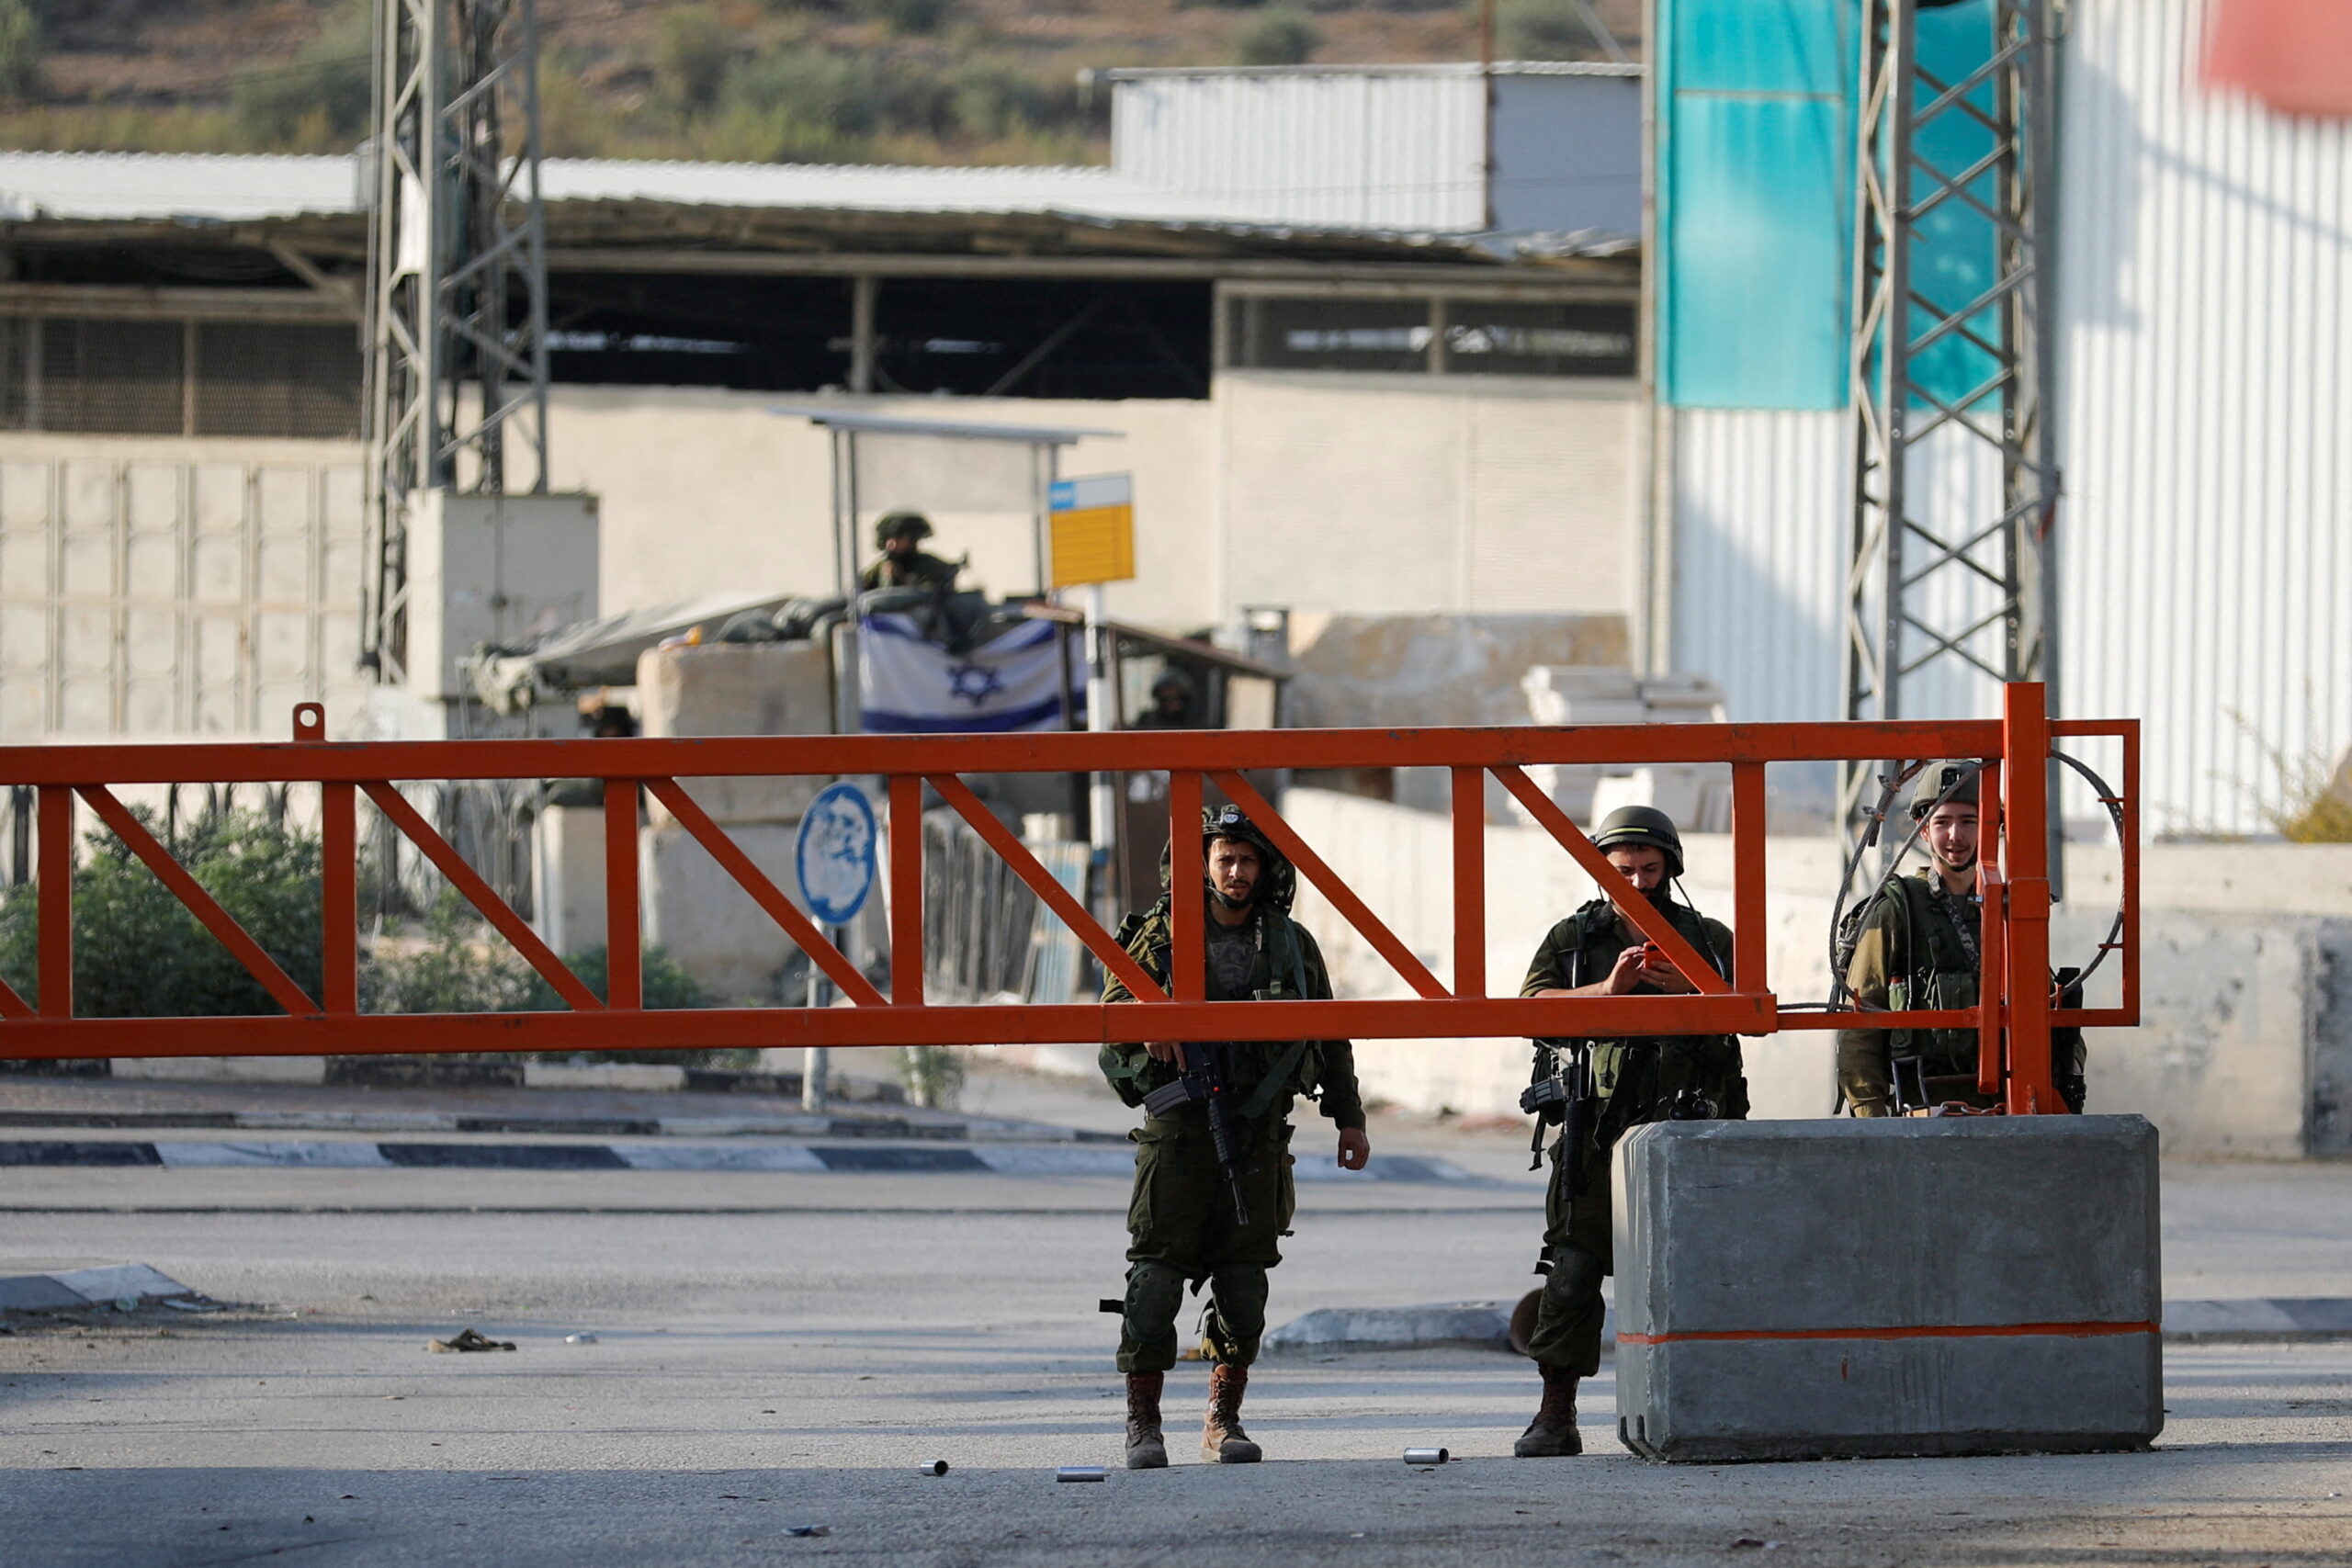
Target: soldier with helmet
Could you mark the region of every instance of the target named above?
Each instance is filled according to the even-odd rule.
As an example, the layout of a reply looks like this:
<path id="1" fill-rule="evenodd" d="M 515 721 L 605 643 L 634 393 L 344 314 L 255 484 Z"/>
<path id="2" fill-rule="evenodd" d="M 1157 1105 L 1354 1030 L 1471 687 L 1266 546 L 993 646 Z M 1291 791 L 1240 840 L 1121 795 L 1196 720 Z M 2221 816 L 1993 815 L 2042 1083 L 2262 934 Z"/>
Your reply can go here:
<path id="1" fill-rule="evenodd" d="M 1239 1422 L 1240 1405 L 1265 1325 L 1269 1278 L 1295 1209 L 1289 1117 L 1295 1097 L 1308 1096 L 1338 1127 L 1338 1164 L 1348 1170 L 1363 1169 L 1371 1152 L 1349 1041 L 1228 1042 L 1217 1047 L 1232 1170 L 1218 1159 L 1210 1106 L 1168 1090 L 1185 1075 L 1182 1047 L 1170 1043 L 1106 1045 L 1100 1061 L 1112 1088 L 1131 1106 L 1153 1102 L 1144 1125 L 1129 1135 L 1137 1145 L 1118 1367 L 1126 1376 L 1125 1462 L 1130 1469 L 1168 1464 L 1159 1408 L 1165 1376 L 1178 1358 L 1177 1321 L 1187 1286 L 1209 1288 L 1204 1345 L 1213 1367 L 1201 1450 L 1208 1462 L 1254 1462 L 1262 1456 Z M 1289 916 L 1296 884 L 1292 865 L 1242 811 L 1227 807 L 1204 812 L 1196 863 L 1185 844 L 1181 874 L 1163 861 L 1163 896 L 1148 910 L 1128 916 L 1117 938 L 1156 983 L 1168 987 L 1173 944 L 1172 898 L 1199 897 L 1204 907 L 1205 997 L 1212 1001 L 1289 998 L 1327 999 L 1332 995 L 1324 962 L 1313 937 Z M 1133 1001 L 1125 986 L 1110 976 L 1103 987 L 1105 1002 Z M 1191 864 L 1198 863 L 1203 883 L 1195 891 Z"/>
<path id="2" fill-rule="evenodd" d="M 1877 890 L 1862 917 L 1845 978 L 1848 988 L 1862 1010 L 1965 1010 L 1977 1005 L 1982 967 L 1978 833 L 1980 762 L 1949 760 L 1922 769 L 1909 808 L 1930 861 L 1913 876 L 1892 876 Z M 1856 1116 L 1877 1117 L 1957 1101 L 1982 1110 L 1997 1102 L 1978 1091 L 1979 1032 L 1972 1027 L 1919 1030 L 1853 1028 L 1838 1032 L 1837 1071 L 1841 1092 Z M 2080 1111 L 2084 1100 L 2082 1035 L 2076 1029 L 2053 1032 L 2052 1066 L 2068 1108 Z"/>
<path id="3" fill-rule="evenodd" d="M 882 554 L 861 573 L 858 583 L 861 592 L 893 587 L 919 587 L 952 590 L 961 568 L 955 563 L 921 550 L 921 542 L 933 535 L 933 526 L 921 512 L 895 509 L 877 520 L 875 532 L 876 545 Z"/>
<path id="4" fill-rule="evenodd" d="M 1544 1380 L 1539 1413 L 1513 1447 L 1519 1458 L 1580 1454 L 1575 1400 L 1577 1382 L 1597 1372 L 1604 1309 L 1600 1282 L 1611 1269 L 1611 1156 L 1616 1143 L 1631 1127 L 1668 1119 L 1744 1119 L 1749 1108 L 1740 1047 L 1731 1035 L 1536 1042 L 1538 1060 L 1521 1107 L 1563 1128 L 1551 1145 L 1544 1253 L 1537 1270 L 1546 1276 L 1528 1350 Z M 1689 993 L 1697 988 L 1604 897 L 1589 902 L 1551 930 L 1533 956 L 1520 994 L 1531 998 Z M 1668 814 L 1648 807 L 1627 807 L 1609 814 L 1592 838 L 1610 863 L 1720 975 L 1727 976 L 1733 932 L 1673 895 L 1684 861 L 1679 832 Z"/>

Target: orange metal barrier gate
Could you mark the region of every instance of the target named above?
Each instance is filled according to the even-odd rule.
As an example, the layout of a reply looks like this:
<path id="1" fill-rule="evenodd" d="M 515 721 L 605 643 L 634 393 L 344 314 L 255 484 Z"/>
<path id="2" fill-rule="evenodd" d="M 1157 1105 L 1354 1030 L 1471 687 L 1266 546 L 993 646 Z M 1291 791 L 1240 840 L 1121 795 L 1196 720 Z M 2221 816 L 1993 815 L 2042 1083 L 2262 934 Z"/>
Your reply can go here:
<path id="1" fill-rule="evenodd" d="M 71 898 L 40 898 L 37 1007 L 0 982 L 0 1059 L 1232 1039 L 1757 1034 L 1851 1024 L 1856 1013 L 1783 1010 L 1766 980 L 1765 765 L 1772 762 L 1981 757 L 1984 981 L 1981 1005 L 1966 1010 L 1870 1013 L 1872 1025 L 1978 1028 L 1984 1040 L 1981 1083 L 2014 1113 L 2056 1111 L 2049 1034 L 2053 1024 L 2135 1025 L 2139 1013 L 2137 721 L 2050 721 L 2040 684 L 2010 685 L 2000 720 L 1757 725 L 393 742 L 329 743 L 317 704 L 297 707 L 295 742 L 0 748 L 0 782 L 38 788 L 36 881 L 43 890 L 71 887 L 78 796 L 239 959 L 286 1010 L 277 1017 L 74 1018 Z M 1196 838 L 1204 779 L 1216 781 L 1418 994 L 1408 999 L 1207 1003 L 1204 997 L 1203 900 L 1174 900 L 1173 996 L 1164 993 L 972 794 L 960 774 L 1167 771 L 1170 828 L 1180 846 Z M 1697 987 L 1695 995 L 1528 999 L 1487 994 L 1485 880 L 1485 778 L 1491 773 Z M 356 795 L 364 792 L 568 1002 L 570 1012 L 368 1015 L 358 1010 Z M 923 996 L 921 806 L 928 784 L 1137 998 L 1139 1005 L 927 1005 Z M 608 997 L 596 997 L 392 786 L 399 779 L 601 779 L 605 790 Z M 294 782 L 322 788 L 323 994 L 311 998 L 167 853 L 108 786 Z M 1242 777 L 1244 769 L 1442 767 L 1451 769 L 1454 985 L 1445 987 Z M 639 789 L 655 797 L 841 989 L 851 1008 L 642 1009 L 638 844 Z M 1728 763 L 1732 771 L 1735 949 L 1730 980 L 1723 980 L 1521 772 L 1527 764 Z M 892 990 L 882 995 L 694 801 L 678 778 L 800 775 L 888 778 L 887 886 Z M 2048 761 L 2054 738 L 2116 738 L 2123 743 L 2121 1005 L 2056 1010 L 2049 972 Z"/>

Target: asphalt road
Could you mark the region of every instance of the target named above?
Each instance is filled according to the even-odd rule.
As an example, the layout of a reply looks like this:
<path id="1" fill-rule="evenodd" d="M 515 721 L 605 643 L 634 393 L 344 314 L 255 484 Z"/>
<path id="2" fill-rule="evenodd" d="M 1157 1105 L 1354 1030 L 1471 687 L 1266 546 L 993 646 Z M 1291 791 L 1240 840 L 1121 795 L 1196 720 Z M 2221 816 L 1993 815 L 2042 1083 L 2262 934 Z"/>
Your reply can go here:
<path id="1" fill-rule="evenodd" d="M 1125 1186 L 1099 1177 L 18 1168 L 0 1172 L 0 1258 L 135 1259 L 238 1307 L 211 1316 L 151 1311 L 17 1322 L 0 1343 L 0 1562 L 9 1568 L 249 1562 L 581 1564 L 814 1562 L 960 1564 L 1507 1562 L 2303 1565 L 2352 1563 L 2352 1344 L 2171 1347 L 2167 1429 L 2158 1450 L 2142 1455 L 1684 1468 L 1645 1465 L 1617 1446 L 1608 1374 L 1586 1387 L 1583 1460 L 1520 1462 L 1507 1454 L 1534 1400 L 1530 1368 L 1508 1355 L 1454 1350 L 1268 1360 L 1253 1382 L 1248 1415 L 1271 1462 L 1233 1469 L 1183 1463 L 1204 1373 L 1185 1365 L 1170 1381 L 1175 1469 L 1059 1485 L 1057 1465 L 1116 1463 L 1115 1325 L 1092 1302 L 1119 1289 Z M 1436 1147 L 1490 1182 L 1310 1186 L 1273 1299 L 1277 1322 L 1311 1307 L 1513 1297 L 1526 1287 L 1540 1197 L 1506 1144 L 1419 1131 L 1386 1142 Z M 2168 1295 L 2352 1294 L 2352 1166 L 2168 1168 Z M 519 1345 L 513 1354 L 430 1355 L 424 1341 L 467 1325 Z M 1460 1461 L 1423 1472 L 1398 1460 L 1416 1444 L 1447 1445 Z"/>

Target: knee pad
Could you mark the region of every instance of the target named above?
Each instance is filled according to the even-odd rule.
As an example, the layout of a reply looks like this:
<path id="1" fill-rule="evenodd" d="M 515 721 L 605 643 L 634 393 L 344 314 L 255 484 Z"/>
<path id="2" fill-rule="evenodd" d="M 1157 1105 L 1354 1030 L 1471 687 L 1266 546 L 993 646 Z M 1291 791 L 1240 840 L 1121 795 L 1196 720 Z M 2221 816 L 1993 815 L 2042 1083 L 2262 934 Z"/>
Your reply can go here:
<path id="1" fill-rule="evenodd" d="M 1227 1331 L 1237 1339 L 1254 1339 L 1263 1333 L 1270 1285 L 1266 1269 L 1252 1266 L 1229 1266 L 1215 1270 L 1211 1280 L 1214 1312 Z"/>
<path id="2" fill-rule="evenodd" d="M 1128 1272 L 1124 1314 L 1128 1324 L 1140 1327 L 1171 1329 L 1181 1310 L 1185 1280 L 1182 1271 L 1162 1263 L 1145 1261 L 1132 1264 Z"/>
<path id="3" fill-rule="evenodd" d="M 1558 1299 L 1564 1303 L 1599 1292 L 1605 1272 L 1598 1257 L 1582 1247 L 1566 1244 L 1550 1248 L 1548 1256 L 1551 1266 L 1544 1287 L 1545 1294 Z"/>
<path id="4" fill-rule="evenodd" d="M 1219 1364 L 1247 1366 L 1255 1360 L 1264 1330 L 1269 1285 L 1265 1269 L 1251 1266 L 1228 1266 L 1212 1273 L 1212 1303 L 1204 1318 L 1204 1339 L 1211 1358 Z"/>

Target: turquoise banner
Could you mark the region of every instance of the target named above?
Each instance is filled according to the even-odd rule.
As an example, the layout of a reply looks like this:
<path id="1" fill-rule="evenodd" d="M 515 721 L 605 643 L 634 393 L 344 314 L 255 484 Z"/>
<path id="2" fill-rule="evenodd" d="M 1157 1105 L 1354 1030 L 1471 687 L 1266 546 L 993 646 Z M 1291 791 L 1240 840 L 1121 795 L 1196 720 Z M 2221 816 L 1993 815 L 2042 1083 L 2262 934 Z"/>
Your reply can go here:
<path id="1" fill-rule="evenodd" d="M 1662 398 L 1682 407 L 1835 410 L 1848 403 L 1855 207 L 1854 147 L 1860 17 L 1858 0 L 1657 0 L 1657 335 Z M 1919 222 L 1913 257 L 1915 290 L 1945 310 L 1961 308 L 1989 286 L 1994 271 L 1993 224 L 1962 202 L 1950 197 Z M 1928 73 L 1949 85 L 1983 64 L 1992 46 L 1988 0 L 1966 1 L 1918 13 L 1919 58 Z M 1992 147 L 1991 131 L 1957 110 L 1922 128 L 1918 155 L 1950 175 L 1964 170 Z M 1955 335 L 1921 358 L 1916 373 L 1926 390 L 1955 401 L 1982 382 L 1990 359 Z M 1970 189 L 1990 206 L 1993 180 L 1989 170 Z M 1933 183 L 1913 171 L 1914 200 Z M 1970 97 L 1990 112 L 1990 87 Z"/>

